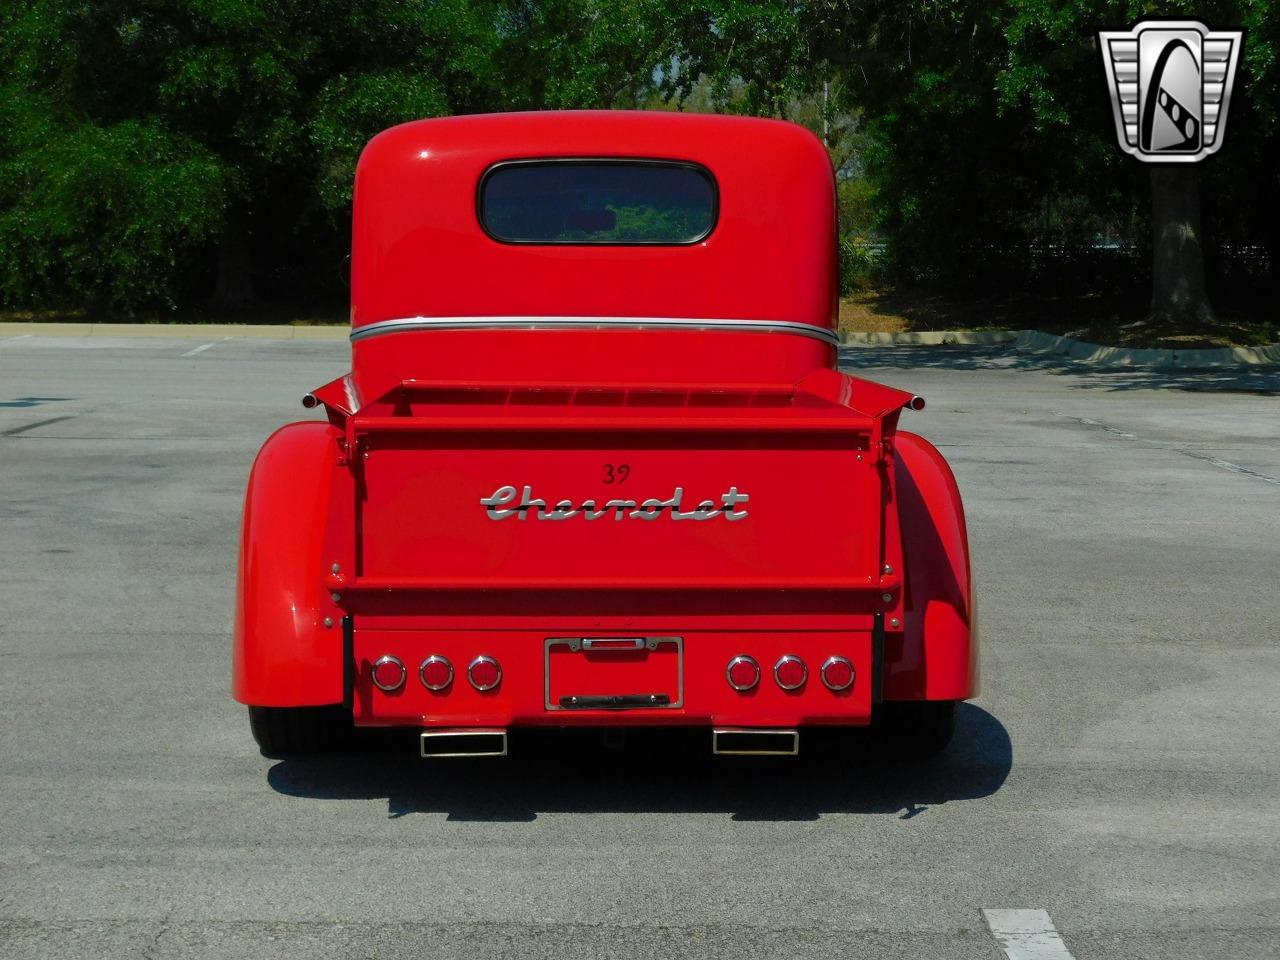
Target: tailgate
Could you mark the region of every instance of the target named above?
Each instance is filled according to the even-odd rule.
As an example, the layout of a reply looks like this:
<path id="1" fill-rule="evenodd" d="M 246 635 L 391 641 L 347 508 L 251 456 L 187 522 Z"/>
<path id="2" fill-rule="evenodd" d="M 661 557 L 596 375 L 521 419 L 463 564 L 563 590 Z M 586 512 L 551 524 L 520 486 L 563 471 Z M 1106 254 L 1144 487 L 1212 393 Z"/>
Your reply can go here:
<path id="1" fill-rule="evenodd" d="M 358 575 L 363 585 L 411 588 L 866 588 L 878 579 L 881 550 L 882 470 L 873 450 L 874 421 L 846 409 L 799 407 L 777 403 L 770 406 L 723 406 L 676 410 L 654 405 L 496 406 L 477 404 L 408 409 L 408 415 L 356 418 L 353 430 L 361 479 L 358 509 Z"/>

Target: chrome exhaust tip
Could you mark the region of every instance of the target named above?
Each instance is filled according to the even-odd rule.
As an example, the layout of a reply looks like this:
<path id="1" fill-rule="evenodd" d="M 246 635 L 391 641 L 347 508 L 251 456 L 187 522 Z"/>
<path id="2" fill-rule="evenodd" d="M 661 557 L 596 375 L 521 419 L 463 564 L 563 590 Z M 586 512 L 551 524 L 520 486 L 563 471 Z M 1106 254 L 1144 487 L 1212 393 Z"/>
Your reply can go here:
<path id="1" fill-rule="evenodd" d="M 724 728 L 714 728 L 713 733 L 712 753 L 717 755 L 768 756 L 794 756 L 798 754 L 799 732 L 794 729 Z"/>
<path id="2" fill-rule="evenodd" d="M 440 729 L 422 730 L 420 737 L 420 757 L 425 758 L 445 758 L 507 756 L 507 729 L 462 728 L 458 729 Z"/>

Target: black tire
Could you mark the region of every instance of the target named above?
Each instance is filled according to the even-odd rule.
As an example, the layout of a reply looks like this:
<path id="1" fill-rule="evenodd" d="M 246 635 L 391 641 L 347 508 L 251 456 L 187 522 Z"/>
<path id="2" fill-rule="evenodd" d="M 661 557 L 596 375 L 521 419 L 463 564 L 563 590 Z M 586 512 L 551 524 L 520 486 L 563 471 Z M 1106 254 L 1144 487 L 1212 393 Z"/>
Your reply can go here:
<path id="1" fill-rule="evenodd" d="M 908 760 L 922 760 L 935 757 L 946 749 L 953 737 L 955 728 L 956 701 L 890 701 L 877 706 L 873 715 L 873 728 L 877 733 L 878 745 L 888 757 L 898 757 Z"/>
<path id="2" fill-rule="evenodd" d="M 339 706 L 309 707 L 271 707 L 249 706 L 249 715 L 251 732 L 262 753 L 267 756 L 308 755 L 329 752 L 343 747 L 349 740 L 353 729 L 350 712 Z"/>

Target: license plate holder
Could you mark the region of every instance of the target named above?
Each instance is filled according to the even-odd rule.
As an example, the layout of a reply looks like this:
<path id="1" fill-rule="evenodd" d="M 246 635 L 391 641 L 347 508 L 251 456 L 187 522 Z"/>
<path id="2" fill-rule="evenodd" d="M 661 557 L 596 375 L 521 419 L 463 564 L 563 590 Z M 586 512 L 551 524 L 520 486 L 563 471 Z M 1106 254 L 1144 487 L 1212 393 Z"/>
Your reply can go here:
<path id="1" fill-rule="evenodd" d="M 544 707 L 549 711 L 602 710 L 610 711 L 680 709 L 683 705 L 683 637 L 556 637 L 546 639 L 544 658 Z"/>

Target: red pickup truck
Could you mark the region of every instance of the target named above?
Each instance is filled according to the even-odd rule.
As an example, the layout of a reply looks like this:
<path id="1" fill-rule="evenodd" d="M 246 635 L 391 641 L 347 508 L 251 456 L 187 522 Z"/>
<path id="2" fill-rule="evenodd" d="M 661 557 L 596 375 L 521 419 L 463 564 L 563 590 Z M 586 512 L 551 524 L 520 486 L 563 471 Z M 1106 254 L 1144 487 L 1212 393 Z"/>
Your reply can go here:
<path id="1" fill-rule="evenodd" d="M 573 112 L 454 117 L 410 123 L 382 132 L 365 149 L 356 171 L 352 253 L 351 372 L 304 396 L 325 418 L 289 424 L 272 434 L 256 458 L 245 501 L 234 636 L 233 688 L 265 753 L 320 751 L 354 727 L 414 728 L 423 757 L 504 755 L 512 727 L 703 727 L 716 754 L 796 754 L 807 729 L 870 726 L 907 755 L 931 756 L 951 740 L 956 703 L 977 693 L 977 636 L 966 531 L 957 483 L 934 446 L 897 426 L 902 411 L 923 409 L 919 396 L 838 372 L 834 172 L 822 143 L 801 127 L 771 120 L 652 112 Z"/>

